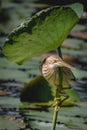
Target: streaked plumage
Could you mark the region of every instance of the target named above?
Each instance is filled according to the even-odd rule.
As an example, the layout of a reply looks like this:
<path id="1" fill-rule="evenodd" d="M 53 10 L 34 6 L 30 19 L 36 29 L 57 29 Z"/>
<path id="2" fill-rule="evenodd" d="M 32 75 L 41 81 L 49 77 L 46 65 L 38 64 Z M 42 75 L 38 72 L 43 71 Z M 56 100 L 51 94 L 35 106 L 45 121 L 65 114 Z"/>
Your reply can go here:
<path id="1" fill-rule="evenodd" d="M 71 80 L 76 78 L 74 76 L 70 69 L 72 69 L 74 68 L 70 65 L 66 63 L 58 56 L 53 55 L 48 57 L 43 61 L 42 66 L 42 74 L 47 81 L 52 85 L 56 87 L 57 85 L 58 87 L 59 81 L 59 67 L 63 67 L 63 84 L 67 84 L 69 87 L 70 81 Z"/>

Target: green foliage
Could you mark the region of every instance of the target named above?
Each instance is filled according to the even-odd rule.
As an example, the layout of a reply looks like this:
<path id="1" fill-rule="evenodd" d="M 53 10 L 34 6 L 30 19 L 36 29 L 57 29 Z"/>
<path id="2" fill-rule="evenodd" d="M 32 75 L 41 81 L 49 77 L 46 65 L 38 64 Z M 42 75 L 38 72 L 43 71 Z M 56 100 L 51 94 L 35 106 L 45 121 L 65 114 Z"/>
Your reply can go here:
<path id="1" fill-rule="evenodd" d="M 50 106 L 50 102 L 51 104 L 53 103 L 56 91 L 54 87 L 50 86 L 50 84 L 45 80 L 43 76 L 38 76 L 36 77 L 32 80 L 26 85 L 25 86 L 22 90 L 20 96 L 20 100 L 23 102 L 33 103 L 37 103 L 39 105 L 45 105 Z M 72 89 L 67 89 L 66 92 L 70 97 L 63 105 L 69 106 L 71 105 L 75 105 L 72 103 L 79 101 L 80 101 L 80 99 L 77 93 Z M 48 104 L 43 104 L 46 103 Z"/>
<path id="2" fill-rule="evenodd" d="M 22 90 L 20 97 L 21 101 L 24 102 L 24 101 L 27 102 L 37 102 L 35 103 L 39 102 L 37 103 L 42 102 L 48 102 L 53 100 L 54 98 L 51 87 L 45 79 L 41 76 L 37 76 L 37 77 L 30 81 Z"/>
<path id="3" fill-rule="evenodd" d="M 29 20 L 26 21 L 19 26 L 19 27 L 12 31 L 7 40 L 3 48 L 3 51 L 6 56 L 12 61 L 16 62 L 20 64 L 23 63 L 31 58 L 36 55 L 41 54 L 48 51 L 53 50 L 60 46 L 70 32 L 73 27 L 77 22 L 82 14 L 83 10 L 83 8 L 81 4 L 77 3 L 66 7 L 60 7 L 56 6 L 42 11 L 38 13 Z M 77 8 L 78 6 L 78 10 Z"/>

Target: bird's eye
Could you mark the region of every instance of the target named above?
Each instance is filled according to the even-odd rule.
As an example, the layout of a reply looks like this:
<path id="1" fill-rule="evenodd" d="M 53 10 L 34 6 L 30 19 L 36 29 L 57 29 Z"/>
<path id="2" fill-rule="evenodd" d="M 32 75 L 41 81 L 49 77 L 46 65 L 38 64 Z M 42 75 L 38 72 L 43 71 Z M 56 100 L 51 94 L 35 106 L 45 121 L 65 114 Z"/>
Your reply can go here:
<path id="1" fill-rule="evenodd" d="M 56 61 L 58 60 L 54 60 L 54 63 L 58 62 Z"/>

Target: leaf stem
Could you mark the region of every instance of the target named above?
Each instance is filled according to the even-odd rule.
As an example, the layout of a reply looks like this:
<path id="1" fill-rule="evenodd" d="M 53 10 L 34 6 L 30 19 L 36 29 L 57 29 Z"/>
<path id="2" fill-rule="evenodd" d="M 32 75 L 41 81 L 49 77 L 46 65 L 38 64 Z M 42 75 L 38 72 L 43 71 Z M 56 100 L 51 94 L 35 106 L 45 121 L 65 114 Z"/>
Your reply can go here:
<path id="1" fill-rule="evenodd" d="M 52 126 L 51 130 L 55 130 L 56 126 L 56 124 L 58 113 L 58 104 L 56 104 L 54 111 L 53 119 Z"/>
<path id="2" fill-rule="evenodd" d="M 59 84 L 58 88 L 59 86 L 59 91 L 61 91 L 63 84 L 63 67 L 59 67 Z M 61 58 L 62 58 L 62 54 L 60 46 L 57 50 L 58 50 L 58 53 Z"/>
<path id="3" fill-rule="evenodd" d="M 56 126 L 57 119 L 58 115 L 59 109 L 61 106 L 60 92 L 61 92 L 63 81 L 63 67 L 59 67 L 59 85 L 57 86 L 55 99 L 56 101 L 56 103 L 54 111 L 53 119 L 52 126 L 51 130 L 55 130 Z M 59 56 L 62 58 L 61 48 L 59 47 L 57 50 Z"/>

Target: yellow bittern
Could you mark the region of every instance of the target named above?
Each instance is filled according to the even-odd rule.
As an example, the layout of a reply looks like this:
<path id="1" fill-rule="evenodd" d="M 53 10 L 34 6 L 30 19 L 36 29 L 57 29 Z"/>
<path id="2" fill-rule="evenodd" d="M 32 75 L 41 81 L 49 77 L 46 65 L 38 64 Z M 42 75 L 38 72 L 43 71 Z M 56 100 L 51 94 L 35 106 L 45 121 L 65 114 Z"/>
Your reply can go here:
<path id="1" fill-rule="evenodd" d="M 60 57 L 55 55 L 50 55 L 52 56 L 47 56 L 49 57 L 45 58 L 42 64 L 42 74 L 45 79 L 53 86 L 58 90 L 59 82 L 59 75 L 60 77 L 59 72 L 59 67 L 63 67 L 63 85 L 71 86 L 70 85 L 70 80 L 75 79 L 73 73 L 72 74 L 71 69 L 75 68 L 73 67 L 62 60 Z M 67 97 L 66 94 L 65 97 Z"/>

